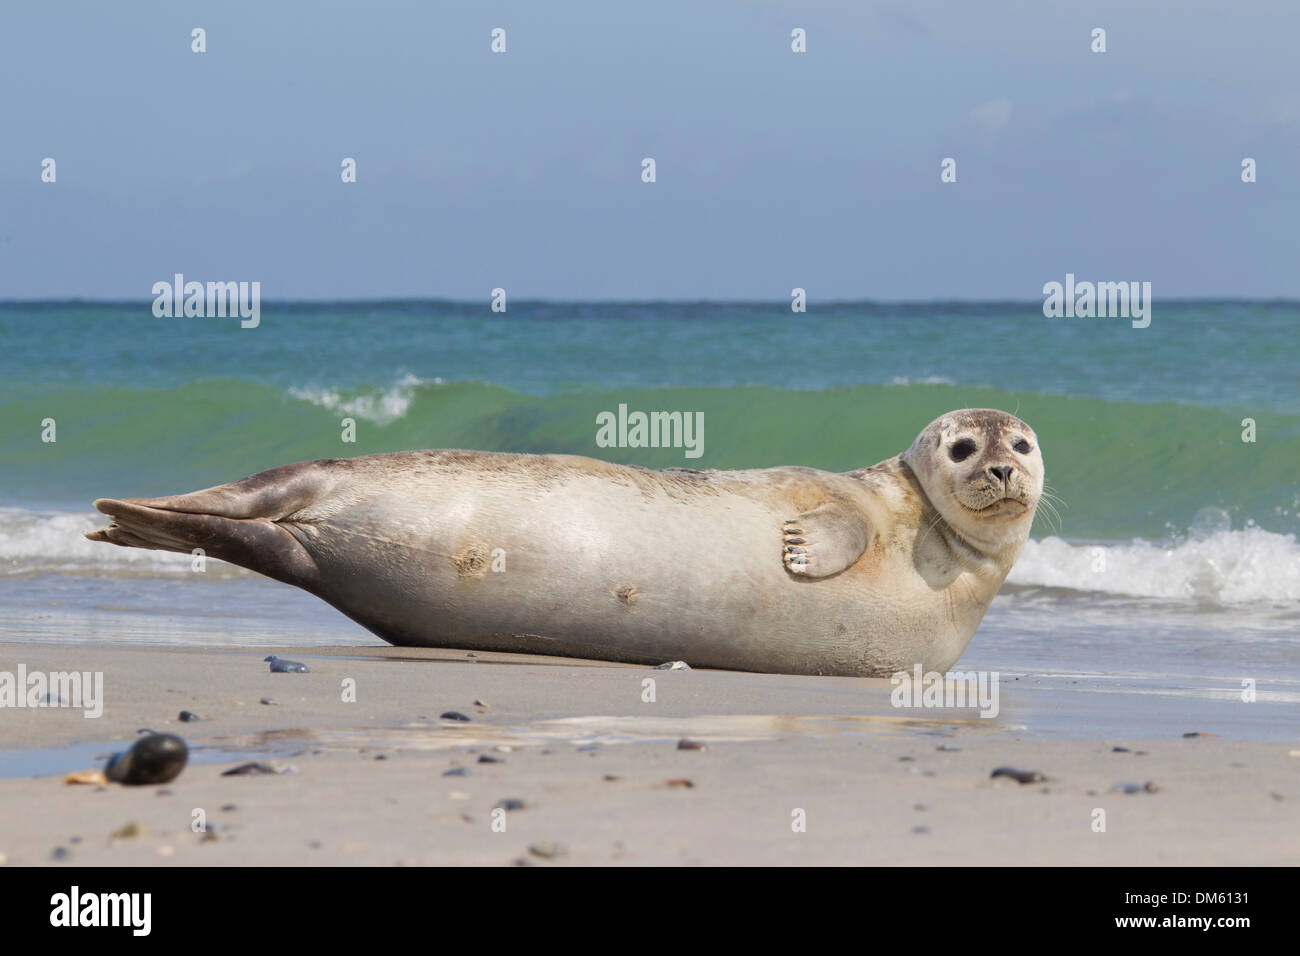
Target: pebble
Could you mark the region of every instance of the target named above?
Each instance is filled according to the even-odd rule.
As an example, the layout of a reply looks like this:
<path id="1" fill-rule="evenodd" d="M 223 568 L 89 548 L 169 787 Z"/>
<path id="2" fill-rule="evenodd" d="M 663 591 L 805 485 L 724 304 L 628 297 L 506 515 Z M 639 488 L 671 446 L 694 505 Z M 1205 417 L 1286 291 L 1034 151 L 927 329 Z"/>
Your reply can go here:
<path id="1" fill-rule="evenodd" d="M 447 711 L 440 714 L 440 719 L 465 722 L 469 722 L 471 718 L 457 711 Z"/>
<path id="2" fill-rule="evenodd" d="M 447 777 L 461 777 L 470 775 L 467 767 L 455 767 L 443 772 L 442 776 Z"/>
<path id="3" fill-rule="evenodd" d="M 675 778 L 666 781 L 666 786 L 670 788 L 692 788 L 695 786 L 692 781 L 686 778 Z"/>
<path id="4" fill-rule="evenodd" d="M 478 758 L 478 763 L 485 764 L 493 764 L 505 762 L 503 758 L 493 756 L 486 754 L 481 754 Z"/>
<path id="5" fill-rule="evenodd" d="M 613 782 L 622 779 L 619 775 L 611 774 L 605 774 L 602 779 L 607 782 Z"/>
<path id="6" fill-rule="evenodd" d="M 1183 734 L 1183 738 L 1189 738 L 1212 737 L 1218 736 L 1217 734 L 1202 732 L 1188 732 Z"/>
<path id="7" fill-rule="evenodd" d="M 270 673 L 310 673 L 309 668 L 305 665 L 299 662 L 279 658 L 274 655 L 270 655 L 263 660 L 270 663 Z"/>
<path id="8" fill-rule="evenodd" d="M 936 747 L 936 751 L 947 752 L 959 752 L 962 748 L 946 745 L 942 745 L 942 744 Z"/>
<path id="9" fill-rule="evenodd" d="M 55 846 L 51 853 L 51 860 L 58 861 L 66 860 L 70 856 L 70 852 L 65 846 Z"/>
<path id="10" fill-rule="evenodd" d="M 473 703 L 476 706 L 485 708 L 490 707 L 485 700 L 479 699 L 475 699 Z"/>
<path id="11" fill-rule="evenodd" d="M 290 765 L 283 765 L 273 761 L 269 762 L 248 762 L 221 772 L 221 776 L 270 775 L 297 773 L 297 768 Z"/>
<path id="12" fill-rule="evenodd" d="M 111 834 L 111 839 L 117 840 L 134 838 L 148 835 L 148 830 L 141 824 L 134 822 L 129 822 Z"/>
<path id="13" fill-rule="evenodd" d="M 156 793 L 157 796 L 163 797 L 175 795 L 171 789 L 167 788 L 160 788 Z"/>
<path id="14" fill-rule="evenodd" d="M 1003 776 L 1013 779 L 1022 784 L 1047 781 L 1046 776 L 1038 771 L 1026 771 L 1004 766 L 995 769 L 991 774 L 991 779 Z"/>
<path id="15" fill-rule="evenodd" d="M 1112 748 L 1112 752 L 1120 753 L 1122 752 L 1124 753 L 1131 752 L 1129 748 L 1120 746 L 1116 746 Z"/>
<path id="16" fill-rule="evenodd" d="M 912 833 L 917 834 L 925 834 L 930 832 L 930 828 L 927 826 L 919 825 L 912 828 Z"/>
<path id="17" fill-rule="evenodd" d="M 526 808 L 526 804 L 522 799 L 510 798 L 499 801 L 494 805 L 494 809 L 503 809 L 507 811 L 520 811 Z"/>
<path id="18" fill-rule="evenodd" d="M 677 750 L 706 750 L 705 744 L 699 742 L 683 738 L 677 743 Z"/>
<path id="19" fill-rule="evenodd" d="M 198 722 L 203 718 L 192 712 L 187 710 L 183 710 L 178 714 L 178 719 L 183 722 Z"/>
<path id="20" fill-rule="evenodd" d="M 684 670 L 688 671 L 692 669 L 686 662 L 678 660 L 666 662 L 659 665 L 655 665 L 653 669 L 660 670 L 669 670 L 673 671 Z"/>
<path id="21" fill-rule="evenodd" d="M 236 804 L 231 803 L 220 806 L 222 807 L 220 808 L 222 812 L 233 812 L 239 809 Z"/>
<path id="22" fill-rule="evenodd" d="M 278 702 L 271 698 L 267 697 L 263 697 L 260 701 L 261 704 L 266 705 L 278 705 Z"/>
<path id="23" fill-rule="evenodd" d="M 1153 782 L 1148 782 L 1143 785 L 1139 785 L 1135 783 L 1121 783 L 1114 785 L 1111 789 L 1112 792 L 1119 791 L 1128 794 L 1136 794 L 1144 792 L 1149 793 L 1155 793 L 1159 790 Z"/>
<path id="24" fill-rule="evenodd" d="M 151 734 L 137 740 L 129 750 L 112 755 L 103 770 L 109 780 L 128 785 L 152 785 L 170 782 L 178 776 L 185 766 L 188 758 L 188 747 L 180 737 L 170 734 Z"/>
<path id="25" fill-rule="evenodd" d="M 529 852 L 536 856 L 546 859 L 552 859 L 568 855 L 567 847 L 560 843 L 542 842 L 544 843 L 531 844 L 528 848 Z"/>

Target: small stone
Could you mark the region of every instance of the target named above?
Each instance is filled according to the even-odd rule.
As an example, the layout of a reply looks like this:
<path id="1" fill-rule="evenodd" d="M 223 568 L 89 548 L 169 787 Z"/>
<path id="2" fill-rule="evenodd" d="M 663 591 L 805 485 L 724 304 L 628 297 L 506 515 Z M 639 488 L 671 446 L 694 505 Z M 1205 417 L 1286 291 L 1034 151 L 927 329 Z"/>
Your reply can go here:
<path id="1" fill-rule="evenodd" d="M 117 840 L 134 838 L 148 835 L 148 830 L 142 825 L 135 822 L 129 822 L 111 834 L 111 838 Z"/>
<path id="2" fill-rule="evenodd" d="M 283 659 L 270 655 L 263 660 L 270 663 L 270 673 L 310 673 L 309 669 L 306 665 L 299 662 Z"/>
<path id="3" fill-rule="evenodd" d="M 277 775 L 281 774 L 298 773 L 297 769 L 290 765 L 283 765 L 273 761 L 247 762 L 222 772 L 221 776 Z"/>
<path id="4" fill-rule="evenodd" d="M 659 665 L 655 665 L 653 669 L 660 670 L 666 670 L 677 671 L 684 670 L 688 671 L 692 669 L 686 662 L 678 660 L 666 662 Z"/>
<path id="5" fill-rule="evenodd" d="M 188 760 L 188 748 L 180 737 L 170 734 L 151 734 L 137 740 L 129 750 L 113 755 L 103 770 L 109 780 L 128 785 L 151 785 L 169 782 L 180 774 Z"/>
<path id="6" fill-rule="evenodd" d="M 55 861 L 62 861 L 68 859 L 70 855 L 70 851 L 65 846 L 55 846 L 51 853 L 51 859 Z"/>
<path id="7" fill-rule="evenodd" d="M 504 758 L 497 757 L 486 754 L 481 754 L 478 758 L 478 763 L 483 764 L 491 764 L 502 763 L 504 762 Z"/>
<path id="8" fill-rule="evenodd" d="M 230 804 L 225 804 L 220 807 L 222 812 L 233 812 L 238 810 L 237 804 L 229 803 Z"/>
<path id="9" fill-rule="evenodd" d="M 914 758 L 910 756 L 901 756 L 896 759 L 901 762 L 907 762 L 914 761 Z"/>
<path id="10" fill-rule="evenodd" d="M 1273 800 L 1281 802 L 1285 799 L 1283 795 L 1276 792 L 1270 792 L 1269 795 Z M 2 859 L 0 859 L 0 863 L 3 863 Z M 0 857 L 2 857 L 1 853 Z"/>
<path id="11" fill-rule="evenodd" d="M 936 747 L 936 751 L 947 752 L 959 752 L 961 748 L 942 744 Z"/>
<path id="12" fill-rule="evenodd" d="M 260 698 L 260 703 L 264 705 L 273 706 L 278 705 L 278 702 L 271 698 L 267 697 Z"/>
<path id="13" fill-rule="evenodd" d="M 990 779 L 1004 776 L 1013 779 L 1022 784 L 1047 781 L 1047 777 L 1039 771 L 1026 771 L 1011 767 L 1004 766 L 995 769 L 991 774 Z"/>
<path id="14" fill-rule="evenodd" d="M 686 778 L 675 778 L 666 781 L 666 786 L 670 788 L 692 788 L 695 786 L 692 781 Z"/>
<path id="15" fill-rule="evenodd" d="M 79 844 L 83 842 L 83 838 L 78 835 L 70 838 L 69 842 L 73 844 Z"/>
<path id="16" fill-rule="evenodd" d="M 1129 748 L 1124 747 L 1120 746 L 1116 746 L 1112 748 L 1112 752 L 1119 753 L 1124 753 L 1131 752 Z"/>
<path id="17" fill-rule="evenodd" d="M 470 775 L 467 767 L 454 767 L 443 772 L 442 776 L 447 777 L 462 777 Z"/>
<path id="18" fill-rule="evenodd" d="M 1182 735 L 1184 739 L 1207 737 L 1214 737 L 1218 736 L 1217 734 L 1202 732 L 1187 732 Z"/>
<path id="19" fill-rule="evenodd" d="M 622 779 L 619 775 L 611 774 L 605 774 L 602 779 L 607 782 L 614 782 Z"/>
<path id="20" fill-rule="evenodd" d="M 534 855 L 546 859 L 552 859 L 568 855 L 567 847 L 560 843 L 544 842 L 543 843 L 531 844 L 528 849 Z"/>
<path id="21" fill-rule="evenodd" d="M 389 755 L 383 753 L 374 755 L 374 760 L 378 761 L 387 760 Z"/>
<path id="22" fill-rule="evenodd" d="M 490 707 L 485 700 L 479 699 L 475 699 L 473 703 L 475 706 L 485 708 Z"/>
<path id="23" fill-rule="evenodd" d="M 178 720 L 185 722 L 196 722 L 201 721 L 202 718 L 193 712 L 186 710 L 182 710 L 178 716 Z"/>
<path id="24" fill-rule="evenodd" d="M 165 797 L 174 795 L 174 791 L 170 789 L 166 788 L 162 788 L 156 791 L 156 795 L 161 797 Z"/>
<path id="25" fill-rule="evenodd" d="M 536 863 L 528 858 L 520 857 L 513 860 L 513 865 L 519 867 L 531 867 L 536 865 Z"/>
<path id="26" fill-rule="evenodd" d="M 494 809 L 503 809 L 507 811 L 520 811 L 525 809 L 526 805 L 523 800 L 514 798 L 508 798 L 497 802 L 494 806 Z"/>
<path id="27" fill-rule="evenodd" d="M 699 742 L 683 738 L 677 743 L 677 750 L 706 750 L 705 744 Z"/>
<path id="28" fill-rule="evenodd" d="M 927 826 L 919 825 L 912 828 L 912 833 L 917 834 L 925 834 L 930 832 L 930 828 Z"/>
<path id="29" fill-rule="evenodd" d="M 440 714 L 440 719 L 464 722 L 469 722 L 471 718 L 457 711 L 447 711 Z"/>
<path id="30" fill-rule="evenodd" d="M 926 805 L 918 803 L 914 805 L 913 809 L 917 811 L 925 811 L 928 809 Z"/>

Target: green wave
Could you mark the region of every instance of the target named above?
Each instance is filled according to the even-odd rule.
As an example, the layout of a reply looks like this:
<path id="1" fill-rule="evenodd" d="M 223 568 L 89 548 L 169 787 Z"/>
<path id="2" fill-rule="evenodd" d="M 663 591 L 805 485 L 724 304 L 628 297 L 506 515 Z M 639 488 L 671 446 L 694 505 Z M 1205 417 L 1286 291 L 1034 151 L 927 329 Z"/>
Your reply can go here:
<path id="1" fill-rule="evenodd" d="M 649 467 L 739 468 L 797 464 L 842 471 L 873 463 L 904 450 L 927 421 L 954 407 L 996 407 L 1017 413 L 1037 430 L 1046 461 L 1049 487 L 1063 501 L 1059 533 L 1072 538 L 1159 538 L 1188 527 L 1203 507 L 1223 508 L 1239 528 L 1249 519 L 1272 531 L 1297 532 L 1300 416 L 1246 408 L 1213 409 L 1165 403 L 1125 403 L 945 385 L 861 386 L 813 392 L 760 387 L 669 388 L 531 396 L 482 383 L 425 384 L 360 390 L 336 396 L 302 398 L 273 387 L 232 381 L 202 381 L 171 389 L 111 387 L 10 389 L 5 398 L 0 426 L 0 467 L 3 501 L 10 505 L 88 504 L 94 497 L 175 493 L 216 484 L 292 461 L 434 447 L 580 454 Z M 617 410 L 622 403 L 632 410 L 704 413 L 703 456 L 688 460 L 681 449 L 597 448 L 597 413 Z M 41 442 L 41 421 L 56 419 L 57 442 Z M 1255 418 L 1257 442 L 1242 442 L 1242 418 Z M 356 442 L 341 441 L 343 417 L 356 420 Z M 1059 531 L 1041 516 L 1036 535 Z"/>

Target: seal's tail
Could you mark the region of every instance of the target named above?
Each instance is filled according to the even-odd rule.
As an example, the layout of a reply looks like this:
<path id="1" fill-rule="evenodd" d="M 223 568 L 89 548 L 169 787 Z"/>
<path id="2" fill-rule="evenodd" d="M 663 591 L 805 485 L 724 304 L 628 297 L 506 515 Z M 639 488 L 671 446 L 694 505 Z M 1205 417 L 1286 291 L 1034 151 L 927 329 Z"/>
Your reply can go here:
<path id="1" fill-rule="evenodd" d="M 292 522 L 285 520 L 317 498 L 321 487 L 309 469 L 293 464 L 228 484 L 183 495 L 146 499 L 97 499 L 93 506 L 113 520 L 107 528 L 84 533 L 89 540 L 129 547 L 189 553 L 202 549 L 203 554 L 233 563 L 288 583 L 304 586 L 316 571 L 315 562 L 291 530 Z"/>

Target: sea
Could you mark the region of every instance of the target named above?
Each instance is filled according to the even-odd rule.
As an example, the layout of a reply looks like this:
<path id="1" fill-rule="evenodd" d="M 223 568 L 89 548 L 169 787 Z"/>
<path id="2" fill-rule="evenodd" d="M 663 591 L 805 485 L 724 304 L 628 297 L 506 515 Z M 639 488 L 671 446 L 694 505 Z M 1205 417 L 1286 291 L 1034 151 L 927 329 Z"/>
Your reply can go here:
<path id="1" fill-rule="evenodd" d="M 1056 706 L 1062 688 L 1103 695 L 1123 713 L 1169 695 L 1183 700 L 1171 733 L 1199 712 L 1230 736 L 1295 739 L 1300 709 L 1300 301 L 1157 301 L 1147 329 L 1118 318 L 1046 318 L 1040 302 L 815 303 L 803 314 L 780 302 L 511 302 L 503 314 L 487 302 L 429 301 L 263 302 L 257 328 L 242 328 L 238 318 L 156 318 L 150 302 L 0 302 L 0 641 L 226 646 L 375 644 L 379 640 L 311 595 L 214 561 L 196 575 L 187 556 L 93 545 L 80 533 L 106 523 L 90 506 L 94 498 L 172 494 L 215 485 L 287 463 L 425 447 L 578 454 L 649 467 L 749 468 L 796 464 L 843 472 L 896 455 L 934 416 L 959 407 L 998 407 L 1024 418 L 1038 433 L 1053 508 L 1040 508 L 1030 541 L 957 668 L 991 670 L 1043 691 L 1045 706 Z M 596 417 L 620 408 L 703 413 L 701 454 L 687 458 L 683 449 L 600 447 Z M 1107 707 L 1090 706 L 1095 733 L 1110 733 Z"/>

